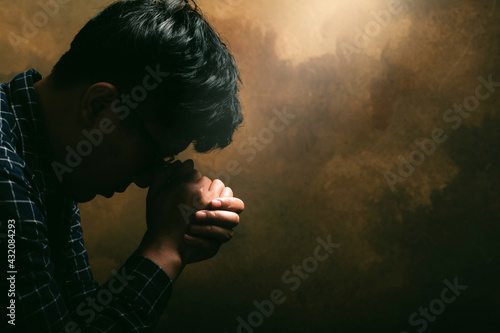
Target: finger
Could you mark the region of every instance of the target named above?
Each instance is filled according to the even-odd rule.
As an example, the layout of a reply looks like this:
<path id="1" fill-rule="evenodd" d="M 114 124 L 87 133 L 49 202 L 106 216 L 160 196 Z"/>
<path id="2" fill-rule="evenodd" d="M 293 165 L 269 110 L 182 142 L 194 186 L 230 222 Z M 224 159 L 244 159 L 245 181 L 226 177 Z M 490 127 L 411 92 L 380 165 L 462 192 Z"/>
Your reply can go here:
<path id="1" fill-rule="evenodd" d="M 231 211 L 240 214 L 244 209 L 245 208 L 244 203 L 241 199 L 232 197 L 228 197 L 222 198 L 223 197 L 212 200 L 210 204 L 210 208 L 220 210 L 224 210 Z"/>
<path id="2" fill-rule="evenodd" d="M 195 218 L 193 222 L 196 223 L 205 225 L 209 224 L 222 227 L 231 229 L 239 225 L 240 218 L 238 214 L 233 212 L 221 210 L 212 211 L 210 210 L 200 210 L 195 214 Z"/>
<path id="3" fill-rule="evenodd" d="M 218 179 L 214 179 L 216 180 L 213 180 L 209 188 L 209 191 L 214 194 L 215 197 L 220 197 L 222 192 L 225 187 L 224 183 L 220 180 Z"/>
<path id="4" fill-rule="evenodd" d="M 221 191 L 220 197 L 233 197 L 233 192 L 231 188 L 229 187 L 225 187 L 222 192 Z"/>
<path id="5" fill-rule="evenodd" d="M 228 229 L 213 225 L 207 225 L 191 224 L 189 227 L 190 236 L 201 237 L 214 240 L 223 243 L 227 242 L 232 239 L 234 232 L 230 229 Z"/>

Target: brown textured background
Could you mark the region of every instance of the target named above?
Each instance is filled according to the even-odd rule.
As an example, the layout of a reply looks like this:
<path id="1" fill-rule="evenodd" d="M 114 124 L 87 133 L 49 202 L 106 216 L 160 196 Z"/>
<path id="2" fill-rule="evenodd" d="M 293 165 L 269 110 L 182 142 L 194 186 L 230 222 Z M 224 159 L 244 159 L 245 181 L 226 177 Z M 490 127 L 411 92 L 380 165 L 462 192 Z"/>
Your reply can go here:
<path id="1" fill-rule="evenodd" d="M 211 155 L 182 154 L 193 159 L 204 173 L 223 171 L 228 160 L 239 160 L 243 172 L 230 178 L 230 185 L 247 206 L 236 236 L 213 260 L 187 267 L 176 285 L 172 299 L 157 332 L 236 332 L 238 315 L 246 318 L 255 309 L 251 301 L 268 299 L 272 289 L 283 289 L 288 300 L 254 332 L 417 332 L 408 322 L 408 316 L 440 295 L 444 279 L 455 279 L 469 288 L 430 325 L 426 332 L 492 332 L 498 325 L 499 296 L 500 166 L 499 104 L 500 88 L 455 131 L 441 118 L 446 110 L 474 93 L 480 75 L 500 81 L 500 4 L 495 0 L 437 0 L 403 1 L 404 9 L 348 62 L 339 45 L 352 43 L 357 28 L 363 29 L 372 19 L 369 11 L 384 9 L 389 1 L 369 0 L 199 0 L 200 5 L 227 42 L 238 60 L 244 85 L 241 95 L 246 119 L 231 148 Z M 16 55 L 8 43 L 8 32 L 21 33 L 22 17 L 29 18 L 41 8 L 33 1 L 0 1 L 1 82 L 32 66 L 46 76 L 79 29 L 110 0 L 69 1 Z M 101 197 L 80 206 L 86 243 L 96 279 L 103 283 L 136 247 L 145 229 L 145 191 L 132 186 L 126 193 L 107 200 Z M 414 139 L 429 138 L 434 127 L 442 127 L 450 138 L 392 193 L 384 177 L 386 171 L 397 172 L 399 155 L 406 157 L 415 149 Z M 282 273 L 312 254 L 318 236 L 329 236 L 342 246 L 293 292 L 281 280 Z M 297 117 L 251 160 L 237 150 L 266 127 L 273 116 L 272 109 L 287 110 Z"/>

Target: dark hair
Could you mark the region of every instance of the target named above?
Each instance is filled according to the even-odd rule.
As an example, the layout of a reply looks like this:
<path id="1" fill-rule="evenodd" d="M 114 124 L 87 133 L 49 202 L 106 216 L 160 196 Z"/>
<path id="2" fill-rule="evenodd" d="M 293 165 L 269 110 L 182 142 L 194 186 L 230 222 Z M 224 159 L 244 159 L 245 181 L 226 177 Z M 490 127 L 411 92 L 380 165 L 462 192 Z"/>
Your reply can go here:
<path id="1" fill-rule="evenodd" d="M 52 73 L 55 83 L 59 87 L 66 87 L 81 83 L 109 82 L 117 87 L 122 93 L 129 93 L 132 88 L 142 84 L 148 66 L 155 70 L 159 65 L 162 72 L 170 73 L 160 86 L 147 94 L 146 100 L 140 104 L 139 112 L 145 114 L 152 110 L 154 116 L 167 126 L 175 129 L 193 141 L 198 152 L 206 152 L 216 148 L 224 148 L 232 142 L 232 135 L 243 120 L 238 94 L 239 73 L 234 59 L 215 31 L 205 19 L 195 3 L 184 0 L 128 0 L 114 3 L 90 20 L 75 37 L 68 52 L 64 54 L 54 67 Z"/>

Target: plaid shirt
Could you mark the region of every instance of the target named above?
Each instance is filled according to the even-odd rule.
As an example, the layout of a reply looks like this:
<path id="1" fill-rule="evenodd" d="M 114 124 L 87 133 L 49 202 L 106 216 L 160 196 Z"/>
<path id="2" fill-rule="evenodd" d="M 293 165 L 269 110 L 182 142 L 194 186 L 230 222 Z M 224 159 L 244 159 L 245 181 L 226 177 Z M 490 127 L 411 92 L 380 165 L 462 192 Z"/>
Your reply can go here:
<path id="1" fill-rule="evenodd" d="M 41 75 L 34 70 L 29 70 L 16 76 L 11 82 L 0 85 L 0 233 L 5 237 L 8 232 L 8 220 L 15 220 L 15 233 L 16 255 L 14 267 L 2 267 L 4 271 L 16 269 L 16 326 L 8 325 L 8 329 L 24 332 L 47 332 L 64 333 L 91 332 L 151 332 L 165 308 L 172 291 L 172 280 L 157 264 L 142 256 L 133 254 L 106 284 L 99 286 L 93 278 L 83 240 L 77 203 L 64 195 L 59 189 L 59 184 L 51 168 L 47 137 L 42 114 L 37 102 L 33 84 L 41 79 Z M 7 253 L 7 246 L 2 246 L 1 252 Z M 6 262 L 6 255 L 2 253 L 2 262 Z M 4 316 L 1 321 L 10 319 Z"/>

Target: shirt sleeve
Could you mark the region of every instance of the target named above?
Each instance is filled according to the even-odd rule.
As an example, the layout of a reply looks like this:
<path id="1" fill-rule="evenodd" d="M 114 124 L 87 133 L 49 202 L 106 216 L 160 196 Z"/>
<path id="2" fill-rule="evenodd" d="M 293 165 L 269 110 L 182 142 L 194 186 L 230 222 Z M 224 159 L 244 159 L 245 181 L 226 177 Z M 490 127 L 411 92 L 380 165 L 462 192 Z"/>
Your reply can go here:
<path id="1" fill-rule="evenodd" d="M 70 239 L 70 251 L 64 255 L 65 269 L 69 270 L 62 282 L 55 279 L 55 264 L 52 257 L 47 226 L 45 222 L 46 214 L 40 197 L 30 184 L 22 167 L 10 160 L 0 159 L 0 234 L 7 234 L 7 220 L 15 220 L 16 262 L 16 326 L 8 328 L 21 332 L 37 332 L 76 333 L 99 332 L 152 332 L 171 295 L 173 282 L 158 265 L 145 257 L 133 254 L 111 279 L 98 288 L 91 276 L 79 221 L 78 209 L 74 210 Z M 79 281 L 83 275 L 85 281 Z"/>

